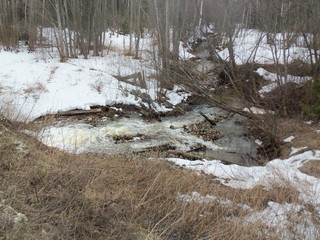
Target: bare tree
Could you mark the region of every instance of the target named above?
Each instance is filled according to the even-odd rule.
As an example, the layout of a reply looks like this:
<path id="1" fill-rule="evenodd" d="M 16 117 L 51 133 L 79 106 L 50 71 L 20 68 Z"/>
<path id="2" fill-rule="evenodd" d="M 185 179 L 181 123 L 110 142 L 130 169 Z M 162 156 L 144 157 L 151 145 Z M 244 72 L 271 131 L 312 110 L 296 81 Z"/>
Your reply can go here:
<path id="1" fill-rule="evenodd" d="M 13 47 L 17 47 L 18 46 L 19 34 L 19 28 L 18 9 L 19 0 L 14 0 L 12 1 L 0 1 L 0 42 L 5 48 L 5 49 L 9 50 Z"/>

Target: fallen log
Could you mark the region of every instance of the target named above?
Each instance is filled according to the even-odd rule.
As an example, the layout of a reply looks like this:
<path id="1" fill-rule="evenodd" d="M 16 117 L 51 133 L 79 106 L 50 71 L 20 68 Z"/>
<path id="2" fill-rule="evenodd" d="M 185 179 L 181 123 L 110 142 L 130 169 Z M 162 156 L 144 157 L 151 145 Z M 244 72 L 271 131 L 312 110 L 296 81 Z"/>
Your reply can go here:
<path id="1" fill-rule="evenodd" d="M 190 152 L 176 151 L 172 150 L 167 152 L 178 157 L 184 158 L 189 160 L 192 161 L 198 160 L 202 160 L 206 157 L 204 155 Z"/>
<path id="2" fill-rule="evenodd" d="M 132 151 L 135 153 L 139 153 L 156 152 L 167 152 L 175 149 L 175 146 L 173 146 L 167 143 L 165 143 L 165 144 L 153 146 L 150 146 L 143 149 Z"/>
<path id="3" fill-rule="evenodd" d="M 82 110 L 74 110 L 58 112 L 57 114 L 54 115 L 65 116 L 74 116 L 78 115 L 93 114 L 100 113 L 102 112 L 102 108 L 94 108 L 96 109 Z"/>
<path id="4" fill-rule="evenodd" d="M 215 122 L 207 117 L 204 113 L 200 112 L 199 114 L 205 118 L 205 120 L 209 122 L 211 124 L 209 125 L 216 126 L 216 122 Z"/>
<path id="5" fill-rule="evenodd" d="M 126 76 L 116 75 L 111 75 L 114 77 L 118 80 L 123 82 L 131 84 L 145 89 L 147 88 L 144 76 L 144 72 L 143 71 L 141 72 L 137 72 Z"/>

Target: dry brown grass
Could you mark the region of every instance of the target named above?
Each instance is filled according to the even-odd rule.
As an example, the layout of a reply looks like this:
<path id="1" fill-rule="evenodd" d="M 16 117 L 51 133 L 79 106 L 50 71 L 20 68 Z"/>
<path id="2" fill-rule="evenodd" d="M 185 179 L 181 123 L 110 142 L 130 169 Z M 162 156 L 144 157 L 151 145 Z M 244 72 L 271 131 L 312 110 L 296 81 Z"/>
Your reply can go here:
<path id="1" fill-rule="evenodd" d="M 42 83 L 38 82 L 36 83 L 32 86 L 30 86 L 24 89 L 23 90 L 24 93 L 28 95 L 26 96 L 30 96 L 36 100 L 39 98 L 41 94 L 48 91 L 44 85 Z"/>
<path id="2" fill-rule="evenodd" d="M 0 226 L 0 235 L 4 239 L 181 239 L 259 239 L 257 233 L 266 226 L 260 223 L 253 223 L 249 225 L 239 220 L 247 214 L 247 210 L 240 205 L 247 204 L 254 209 L 263 209 L 268 201 L 284 202 L 289 201 L 293 202 L 298 201 L 296 193 L 289 188 L 274 186 L 268 191 L 258 187 L 249 191 L 229 188 L 220 184 L 213 180 L 212 176 L 200 175 L 178 168 L 164 161 L 158 160 L 150 160 L 148 156 L 127 156 L 118 157 L 87 154 L 83 155 L 66 154 L 56 150 L 48 148 L 27 136 L 16 133 L 10 123 L 0 123 L 0 198 L 16 210 L 26 215 L 28 219 L 24 224 L 15 225 L 8 222 Z M 202 196 L 209 195 L 234 202 L 235 204 L 222 204 L 218 201 L 183 201 L 177 197 L 181 194 L 190 194 L 196 190 Z M 267 239 L 274 239 L 272 233 Z"/>
<path id="3" fill-rule="evenodd" d="M 316 131 L 318 128 L 317 124 L 307 124 L 304 120 L 300 119 L 290 118 L 279 118 L 277 121 L 278 126 L 278 130 L 277 134 L 279 139 L 282 140 L 287 138 L 290 136 L 296 137 L 289 143 L 283 144 L 281 151 L 281 157 L 288 157 L 291 151 L 291 147 L 297 148 L 308 147 L 309 150 L 317 150 L 319 147 L 320 139 L 320 135 Z"/>
<path id="4" fill-rule="evenodd" d="M 302 167 L 300 167 L 300 171 L 307 174 L 311 176 L 313 176 L 317 178 L 320 178 L 320 159 L 316 159 L 318 160 L 311 160 L 305 163 L 304 163 Z"/>
<path id="5" fill-rule="evenodd" d="M 90 84 L 90 88 L 95 91 L 99 93 L 100 94 L 101 94 L 105 86 L 105 85 L 100 79 L 100 81 L 98 80 L 94 82 L 95 83 Z"/>

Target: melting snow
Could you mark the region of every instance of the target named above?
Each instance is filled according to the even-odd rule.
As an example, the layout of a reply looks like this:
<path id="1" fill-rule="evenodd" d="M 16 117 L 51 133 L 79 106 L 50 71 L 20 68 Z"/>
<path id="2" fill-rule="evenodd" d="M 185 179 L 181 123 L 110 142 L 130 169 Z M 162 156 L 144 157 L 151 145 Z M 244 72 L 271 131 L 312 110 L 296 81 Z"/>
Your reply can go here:
<path id="1" fill-rule="evenodd" d="M 266 70 L 262 68 L 258 68 L 256 72 L 267 80 L 271 81 L 272 83 L 262 87 L 259 91 L 260 95 L 263 97 L 264 94 L 273 91 L 279 84 L 283 85 L 283 84 L 291 82 L 299 84 L 303 83 L 312 79 L 311 77 L 304 77 L 289 75 L 289 74 L 285 76 L 281 76 L 278 74 L 269 72 Z"/>
<path id="2" fill-rule="evenodd" d="M 283 44 L 281 44 L 284 36 L 280 33 L 278 34 L 274 34 L 276 45 L 272 45 L 268 44 L 267 38 L 267 34 L 253 29 L 241 29 L 235 38 L 233 44 L 236 64 L 244 64 L 253 62 L 263 64 L 273 64 L 277 61 L 281 64 L 288 62 L 289 63 L 293 61 L 298 59 L 306 61 L 310 61 L 309 53 L 307 48 L 293 46 L 287 49 L 283 49 Z M 221 58 L 227 60 L 230 58 L 229 53 L 227 48 L 222 51 L 219 54 Z"/>
<path id="3" fill-rule="evenodd" d="M 290 156 L 291 156 L 299 152 L 300 151 L 307 149 L 309 147 L 303 147 L 297 148 L 291 147 L 291 149 Z"/>
<path id="4" fill-rule="evenodd" d="M 183 159 L 171 158 L 166 159 L 175 163 L 175 164 L 195 171 L 213 175 L 223 184 L 234 188 L 251 189 L 256 186 L 261 185 L 268 189 L 274 184 L 282 184 L 291 186 L 297 190 L 300 194 L 299 196 L 302 201 L 313 206 L 316 212 L 312 214 L 303 206 L 293 203 L 284 203 L 268 202 L 268 207 L 258 212 L 248 208 L 249 214 L 241 218 L 231 219 L 237 221 L 246 222 L 249 224 L 256 223 L 267 226 L 257 234 L 265 237 L 270 235 L 268 227 L 275 228 L 276 233 L 279 238 L 284 240 L 297 239 L 302 239 L 315 240 L 320 235 L 320 231 L 317 218 L 320 216 L 320 179 L 308 175 L 300 172 L 299 168 L 306 162 L 311 160 L 320 161 L 320 151 L 308 151 L 294 156 L 287 159 L 275 159 L 269 162 L 266 166 L 256 167 L 244 167 L 236 165 L 223 165 L 219 160 L 206 161 L 191 161 Z M 197 192 L 190 195 L 180 195 L 179 198 L 184 201 L 197 201 L 201 203 L 218 200 L 225 204 L 225 200 L 216 198 L 211 196 L 200 196 Z"/>
<path id="5" fill-rule="evenodd" d="M 293 136 L 291 136 L 283 140 L 283 142 L 288 143 L 289 143 L 296 137 Z"/>
<path id="6" fill-rule="evenodd" d="M 308 211 L 301 205 L 293 204 L 286 203 L 282 204 L 274 202 L 269 202 L 268 207 L 263 210 L 259 212 L 253 212 L 244 218 L 249 223 L 259 223 L 275 229 L 277 235 L 280 239 L 287 240 L 297 239 L 314 240 L 316 239 L 315 236 L 319 236 L 319 227 L 313 222 L 313 218 L 312 214 Z M 269 230 L 263 230 L 258 234 L 266 236 L 270 235 Z"/>
<path id="7" fill-rule="evenodd" d="M 265 166 L 246 167 L 237 165 L 225 165 L 217 160 L 207 161 L 209 160 L 197 161 L 192 161 L 176 158 L 168 158 L 168 160 L 175 163 L 176 165 L 208 174 L 212 174 L 219 179 L 225 185 L 236 188 L 251 189 L 258 185 L 264 186 L 267 188 L 271 187 L 273 183 L 289 183 L 300 192 L 300 196 L 304 201 L 316 205 L 320 214 L 320 198 L 318 197 L 320 193 L 320 179 L 308 175 L 300 172 L 299 168 L 306 162 L 311 160 L 315 160 L 319 161 L 320 155 L 320 151 L 309 151 L 293 156 L 287 159 L 275 159 L 271 161 Z"/>
<path id="8" fill-rule="evenodd" d="M 137 96 L 133 92 L 140 92 L 143 94 L 149 95 L 151 99 L 156 100 L 158 89 L 156 81 L 152 79 L 148 79 L 147 76 L 152 75 L 155 71 L 151 66 L 152 58 L 148 61 L 147 51 L 151 46 L 152 40 L 149 36 L 141 39 L 141 53 L 143 56 L 143 60 L 139 60 L 124 56 L 120 49 L 126 48 L 129 43 L 129 37 L 124 35 L 114 36 L 110 35 L 109 43 L 116 48 L 119 47 L 117 51 L 112 51 L 104 57 L 89 57 L 89 59 L 70 59 L 65 63 L 60 62 L 56 51 L 52 52 L 47 52 L 41 49 L 37 52 L 29 53 L 25 51 L 17 52 L 0 52 L 0 85 L 1 89 L 0 102 L 0 110 L 8 118 L 21 121 L 31 121 L 41 116 L 54 113 L 75 109 L 90 109 L 91 106 L 98 105 L 111 105 L 119 103 L 130 105 L 143 106 L 150 107 L 144 100 Z M 147 89 L 119 81 L 113 76 L 118 75 L 126 76 L 138 72 L 143 72 L 146 77 Z M 166 92 L 166 96 L 173 107 L 188 97 L 191 94 L 176 90 Z M 157 111 L 170 111 L 172 109 L 156 102 L 150 106 Z M 189 58 L 193 56 L 181 47 L 181 58 Z"/>

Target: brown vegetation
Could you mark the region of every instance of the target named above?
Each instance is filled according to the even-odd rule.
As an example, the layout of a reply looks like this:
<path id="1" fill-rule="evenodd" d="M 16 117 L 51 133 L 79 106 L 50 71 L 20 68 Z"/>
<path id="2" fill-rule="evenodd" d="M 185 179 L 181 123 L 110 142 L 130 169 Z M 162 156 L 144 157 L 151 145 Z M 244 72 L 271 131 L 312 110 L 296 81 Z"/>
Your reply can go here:
<path id="1" fill-rule="evenodd" d="M 281 153 L 281 157 L 288 157 L 291 151 L 291 147 L 298 148 L 308 147 L 309 150 L 318 150 L 320 139 L 320 134 L 316 132 L 320 128 L 315 124 L 307 124 L 304 120 L 291 118 L 280 118 L 277 120 L 278 128 L 278 137 L 281 141 L 291 136 L 295 137 L 290 143 L 282 144 Z"/>
<path id="2" fill-rule="evenodd" d="M 241 207 L 246 203 L 253 209 L 259 210 L 264 209 L 269 201 L 282 202 L 300 202 L 295 191 L 288 184 L 282 185 L 275 185 L 269 190 L 258 187 L 248 191 L 226 187 L 215 181 L 212 176 L 200 175 L 175 167 L 168 163 L 156 158 L 156 153 L 148 155 L 124 156 L 120 157 L 100 155 L 79 155 L 67 154 L 44 146 L 35 140 L 14 131 L 11 123 L 1 121 L 0 128 L 0 197 L 5 203 L 26 216 L 27 220 L 16 224 L 11 221 L 2 222 L 0 229 L 0 235 L 7 239 L 167 239 L 259 239 L 257 233 L 265 227 L 260 223 L 245 224 L 238 220 L 247 215 L 248 209 Z M 192 192 L 197 192 L 202 196 L 211 195 L 221 200 L 200 201 L 195 199 L 188 201 L 178 197 L 184 194 L 192 196 Z M 234 202 L 230 204 L 223 204 L 224 200 Z M 0 221 L 3 213 L 0 208 Z M 272 239 L 272 230 L 270 230 L 270 239 Z"/>

